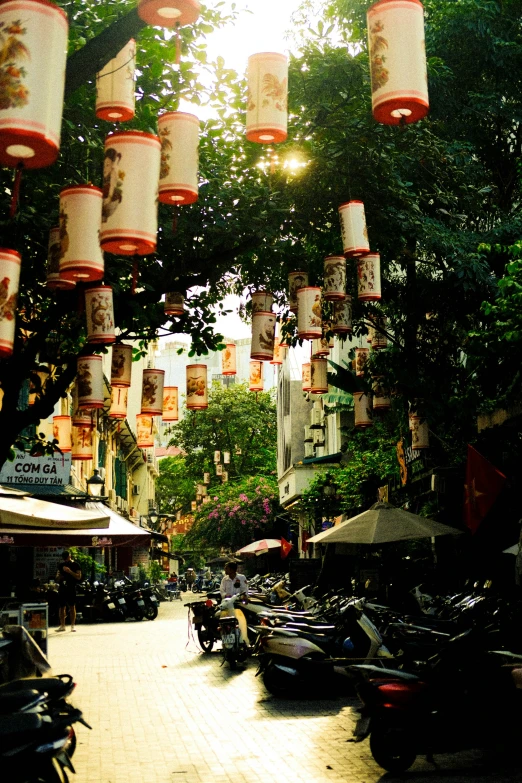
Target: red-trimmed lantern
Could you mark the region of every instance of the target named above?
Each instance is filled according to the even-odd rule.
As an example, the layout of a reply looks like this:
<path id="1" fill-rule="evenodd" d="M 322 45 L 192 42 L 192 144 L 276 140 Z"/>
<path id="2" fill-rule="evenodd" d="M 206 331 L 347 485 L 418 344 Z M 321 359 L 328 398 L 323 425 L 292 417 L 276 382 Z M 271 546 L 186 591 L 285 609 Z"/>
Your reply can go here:
<path id="1" fill-rule="evenodd" d="M 72 459 L 80 461 L 93 460 L 93 433 L 91 429 L 84 427 L 72 426 L 71 437 L 72 435 Z"/>
<path id="2" fill-rule="evenodd" d="M 25 168 L 41 168 L 51 165 L 56 159 L 59 153 L 65 77 L 68 31 L 67 16 L 61 8 L 46 0 L 8 0 L 0 3 L 0 24 L 2 33 L 0 131 L 0 165 L 14 167 L 22 163 Z"/>
<path id="3" fill-rule="evenodd" d="M 162 416 L 163 412 L 164 383 L 165 371 L 158 369 L 143 369 L 142 386 L 141 413 L 156 416 Z"/>
<path id="4" fill-rule="evenodd" d="M 207 365 L 203 364 L 194 364 L 186 366 L 186 408 L 189 410 L 197 410 L 206 409 L 208 405 L 207 372 Z"/>
<path id="5" fill-rule="evenodd" d="M 369 348 L 357 347 L 355 350 L 355 368 L 356 376 L 361 377 L 364 375 L 365 368 L 369 357 Z"/>
<path id="6" fill-rule="evenodd" d="M 198 201 L 198 152 L 200 120 L 194 115 L 183 112 L 168 112 L 158 117 L 158 133 L 161 144 L 161 161 L 159 185 L 159 201 L 168 204 L 189 204 Z"/>
<path id="7" fill-rule="evenodd" d="M 162 418 L 163 422 L 173 422 L 179 420 L 178 388 L 178 387 L 173 386 L 164 386 L 163 401 L 163 409 Z"/>
<path id="8" fill-rule="evenodd" d="M 312 394 L 320 394 L 328 392 L 327 369 L 327 360 L 323 358 L 312 358 L 310 363 L 311 365 L 311 388 L 310 390 Z"/>
<path id="9" fill-rule="evenodd" d="M 342 256 L 328 256 L 324 260 L 323 295 L 325 300 L 330 301 L 344 301 L 346 294 L 346 259 Z"/>
<path id="10" fill-rule="evenodd" d="M 334 302 L 332 307 L 333 311 L 331 325 L 331 331 L 337 335 L 346 335 L 352 333 L 352 297 L 348 294 L 344 301 L 338 301 Z"/>
<path id="11" fill-rule="evenodd" d="M 200 9 L 200 4 L 198 0 L 140 0 L 137 11 L 140 18 L 151 26 L 170 28 L 178 26 L 193 25 L 199 17 Z"/>
<path id="12" fill-rule="evenodd" d="M 83 410 L 100 409 L 104 407 L 104 398 L 103 387 L 104 385 L 102 355 L 80 356 L 77 361 L 78 408 Z"/>
<path id="13" fill-rule="evenodd" d="M 87 338 L 89 343 L 98 344 L 111 344 L 116 340 L 114 320 L 113 297 L 113 292 L 111 286 L 96 286 L 85 291 L 85 299 L 87 330 Z"/>
<path id="14" fill-rule="evenodd" d="M 392 125 L 415 122 L 421 119 L 428 113 L 429 107 L 425 45 L 423 7 L 419 0 L 380 0 L 367 10 L 367 21 L 372 98 L 372 109 L 375 120 L 383 124 Z"/>
<path id="15" fill-rule="evenodd" d="M 285 346 L 281 346 L 280 337 L 275 337 L 274 343 L 274 347 L 273 356 L 269 364 L 276 365 L 282 365 L 283 361 L 283 355 Z"/>
<path id="16" fill-rule="evenodd" d="M 141 413 L 136 415 L 136 430 L 137 446 L 142 449 L 154 447 L 154 421 L 152 415 L 144 414 Z"/>
<path id="17" fill-rule="evenodd" d="M 157 194 L 160 166 L 160 139 L 153 134 L 134 130 L 113 133 L 106 138 L 103 177 L 103 199 L 100 241 L 104 251 L 121 255 L 145 255 L 155 252 L 157 241 Z"/>
<path id="18" fill-rule="evenodd" d="M 353 392 L 354 406 L 354 415 L 355 427 L 362 429 L 372 426 L 373 422 L 371 417 L 370 398 L 363 392 Z"/>
<path id="19" fill-rule="evenodd" d="M 414 450 L 429 449 L 429 428 L 427 420 L 420 416 L 414 414 L 410 414 L 409 421 L 412 438 L 412 449 Z"/>
<path id="20" fill-rule="evenodd" d="M 371 330 L 371 345 L 373 350 L 383 349 L 387 347 L 388 339 L 385 331 L 388 320 L 384 317 L 376 319 L 375 326 Z"/>
<path id="21" fill-rule="evenodd" d="M 380 255 L 377 253 L 372 253 L 360 257 L 357 262 L 358 294 L 359 301 L 375 301 L 381 299 Z"/>
<path id="22" fill-rule="evenodd" d="M 1 291 L 0 304 L 0 359 L 9 357 L 13 354 L 15 330 L 15 322 L 21 263 L 21 256 L 16 250 L 0 248 L 0 287 Z"/>
<path id="23" fill-rule="evenodd" d="M 109 412 L 109 417 L 121 420 L 124 420 L 127 416 L 128 394 L 129 390 L 127 386 L 125 388 L 113 386 L 111 390 L 111 404 Z"/>
<path id="24" fill-rule="evenodd" d="M 262 392 L 264 388 L 263 375 L 263 361 L 250 361 L 249 388 L 250 391 L 255 392 Z"/>
<path id="25" fill-rule="evenodd" d="M 60 260 L 61 250 L 60 227 L 53 227 L 49 233 L 47 261 L 46 276 L 46 284 L 47 288 L 52 289 L 65 290 L 75 288 L 75 282 L 61 277 L 60 274 Z"/>
<path id="26" fill-rule="evenodd" d="M 96 76 L 96 117 L 115 123 L 132 120 L 135 113 L 135 93 L 134 82 L 136 47 L 136 42 L 132 38 L 114 58 L 110 60 Z"/>
<path id="27" fill-rule="evenodd" d="M 60 231 L 60 277 L 75 282 L 79 281 L 83 282 L 100 280 L 104 273 L 104 260 L 99 240 L 99 236 L 102 204 L 102 190 L 89 184 L 64 188 L 60 194 L 60 211 L 59 215 Z"/>
<path id="28" fill-rule="evenodd" d="M 355 257 L 366 254 L 370 251 L 364 205 L 362 201 L 350 201 L 340 205 L 338 209 L 339 214 L 344 257 Z"/>
<path id="29" fill-rule="evenodd" d="M 307 287 L 299 289 L 297 293 L 298 307 L 298 337 L 301 339 L 309 339 L 320 338 L 322 334 L 321 288 L 317 287 Z"/>
<path id="30" fill-rule="evenodd" d="M 53 439 L 58 441 L 57 445 L 61 452 L 68 453 L 72 451 L 71 428 L 71 417 L 67 415 L 53 416 Z"/>
<path id="31" fill-rule="evenodd" d="M 297 291 L 308 286 L 308 273 L 303 271 L 293 271 L 288 274 L 289 294 L 289 308 L 291 312 L 296 313 L 298 308 Z"/>
<path id="32" fill-rule="evenodd" d="M 256 360 L 267 361 L 271 361 L 273 357 L 276 325 L 276 314 L 269 312 L 255 311 L 252 316 L 251 358 Z"/>
<path id="33" fill-rule="evenodd" d="M 184 315 L 185 309 L 185 297 L 183 293 L 179 292 L 169 292 L 165 294 L 164 311 L 165 315 L 171 317 L 179 317 Z"/>
<path id="34" fill-rule="evenodd" d="M 330 350 L 329 342 L 326 338 L 322 337 L 311 340 L 311 358 L 320 358 L 329 356 Z"/>
<path id="35" fill-rule="evenodd" d="M 303 363 L 302 366 L 302 388 L 303 392 L 310 392 L 312 387 L 311 380 L 311 363 Z"/>
<path id="36" fill-rule="evenodd" d="M 288 58 L 284 54 L 266 52 L 252 55 L 248 58 L 247 79 L 247 102 L 246 135 L 248 140 L 263 144 L 271 144 L 285 141 L 287 137 L 287 103 L 288 81 Z"/>
<path id="37" fill-rule="evenodd" d="M 261 290 L 251 293 L 252 313 L 261 312 L 271 312 L 274 298 L 272 293 Z"/>
<path id="38" fill-rule="evenodd" d="M 233 343 L 227 343 L 222 354 L 222 375 L 227 376 L 233 376 L 237 374 L 236 355 L 236 345 Z"/>
<path id="39" fill-rule="evenodd" d="M 112 350 L 111 373 L 111 386 L 122 387 L 130 387 L 131 383 L 132 369 L 132 363 L 133 349 L 131 345 L 119 343 L 113 345 Z"/>
<path id="40" fill-rule="evenodd" d="M 72 386 L 72 403 L 71 407 L 72 415 L 72 423 L 73 427 L 81 427 L 93 429 L 92 410 L 79 409 L 78 386 L 77 381 Z"/>

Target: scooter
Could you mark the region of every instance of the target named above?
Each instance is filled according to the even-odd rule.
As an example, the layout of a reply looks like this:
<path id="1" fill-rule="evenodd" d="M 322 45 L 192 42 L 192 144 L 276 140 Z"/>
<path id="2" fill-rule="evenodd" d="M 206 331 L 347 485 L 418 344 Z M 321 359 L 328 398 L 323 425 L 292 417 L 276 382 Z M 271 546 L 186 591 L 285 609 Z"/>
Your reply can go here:
<path id="1" fill-rule="evenodd" d="M 234 596 L 232 597 L 223 599 L 219 607 L 219 628 L 223 652 L 223 662 L 227 662 L 232 670 L 236 669 L 238 663 L 243 663 L 248 656 L 248 648 L 241 631 L 239 619 L 236 615 L 237 610 L 235 605 L 240 596 Z"/>
<path id="2" fill-rule="evenodd" d="M 190 602 L 183 605 L 189 609 L 189 624 L 191 623 L 197 635 L 199 644 L 204 653 L 208 653 L 212 652 L 215 642 L 220 639 L 219 620 L 216 611 L 219 602 L 209 597 L 205 600 L 201 600 Z"/>

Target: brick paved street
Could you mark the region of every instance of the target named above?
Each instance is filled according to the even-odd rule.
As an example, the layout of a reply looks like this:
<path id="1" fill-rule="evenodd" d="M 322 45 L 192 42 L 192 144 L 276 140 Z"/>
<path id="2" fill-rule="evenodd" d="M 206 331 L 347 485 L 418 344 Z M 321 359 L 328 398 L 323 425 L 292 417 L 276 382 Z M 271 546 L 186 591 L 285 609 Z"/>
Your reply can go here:
<path id="1" fill-rule="evenodd" d="M 367 783 L 407 779 L 415 783 L 475 781 L 513 783 L 520 780 L 520 772 L 486 765 L 480 754 L 470 753 L 438 758 L 439 768 L 418 760 L 410 773 L 400 778 L 385 774 L 371 759 L 367 742 L 355 745 L 347 742 L 352 730 L 352 703 L 346 698 L 324 701 L 281 701 L 270 696 L 255 676 L 255 660 L 242 672 L 232 672 L 226 667 L 220 668 L 221 654 L 201 655 L 193 641 L 187 646 L 187 611 L 179 601 L 161 604 L 159 617 L 153 622 L 89 625 L 79 625 L 77 633 L 56 634 L 51 629 L 50 658 L 55 673 L 72 673 L 77 683 L 74 700 L 82 709 L 93 731 L 78 725 L 78 747 L 74 760 L 78 775 L 71 776 L 74 783 L 284 783 Z"/>

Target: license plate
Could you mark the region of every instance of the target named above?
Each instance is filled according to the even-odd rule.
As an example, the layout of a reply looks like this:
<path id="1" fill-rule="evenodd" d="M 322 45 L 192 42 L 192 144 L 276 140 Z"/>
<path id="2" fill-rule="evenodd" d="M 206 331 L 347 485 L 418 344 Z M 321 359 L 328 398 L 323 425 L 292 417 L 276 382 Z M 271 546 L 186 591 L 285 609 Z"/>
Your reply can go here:
<path id="1" fill-rule="evenodd" d="M 139 600 L 138 599 L 137 604 L 141 607 L 145 606 L 145 604 L 143 600 Z"/>
<path id="2" fill-rule="evenodd" d="M 122 605 L 126 603 L 125 599 L 124 598 L 120 598 L 118 599 L 117 599 L 119 604 Z"/>
<path id="3" fill-rule="evenodd" d="M 116 608 L 115 604 L 111 602 L 107 604 L 108 608 L 111 609 L 111 610 Z"/>
<path id="4" fill-rule="evenodd" d="M 236 637 L 234 633 L 230 633 L 232 634 L 223 634 L 221 638 L 222 638 L 222 643 L 225 645 L 232 645 L 236 642 Z"/>
<path id="5" fill-rule="evenodd" d="M 157 602 L 157 599 L 155 595 L 151 595 L 150 600 L 153 602 Z"/>

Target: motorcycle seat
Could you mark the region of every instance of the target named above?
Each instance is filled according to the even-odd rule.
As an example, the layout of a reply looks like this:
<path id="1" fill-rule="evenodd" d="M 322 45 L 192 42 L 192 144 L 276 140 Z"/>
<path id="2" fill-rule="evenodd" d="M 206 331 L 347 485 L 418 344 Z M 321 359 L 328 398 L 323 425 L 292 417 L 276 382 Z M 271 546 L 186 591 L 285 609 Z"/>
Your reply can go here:
<path id="1" fill-rule="evenodd" d="M 319 634 L 328 634 L 333 632 L 337 629 L 335 625 L 318 625 L 299 623 L 294 623 L 288 622 L 284 627 L 290 630 L 302 631 Z"/>
<path id="2" fill-rule="evenodd" d="M 29 710 L 46 700 L 46 696 L 35 690 L 27 689 L 12 692 L 4 691 L 0 694 L 0 714 L 5 715 Z"/>
<path id="3" fill-rule="evenodd" d="M 2 699 L 4 693 L 12 693 L 31 690 L 36 691 L 41 694 L 45 693 L 52 699 L 64 697 L 70 693 L 74 686 L 73 680 L 70 675 L 60 675 L 53 677 L 45 677 L 20 679 L 5 683 L 0 685 L 0 699 Z"/>
<path id="4" fill-rule="evenodd" d="M 20 734 L 26 735 L 37 731 L 42 727 L 43 723 L 42 717 L 37 713 L 16 713 L 12 715 L 0 716 L 0 745 L 4 737 Z"/>

